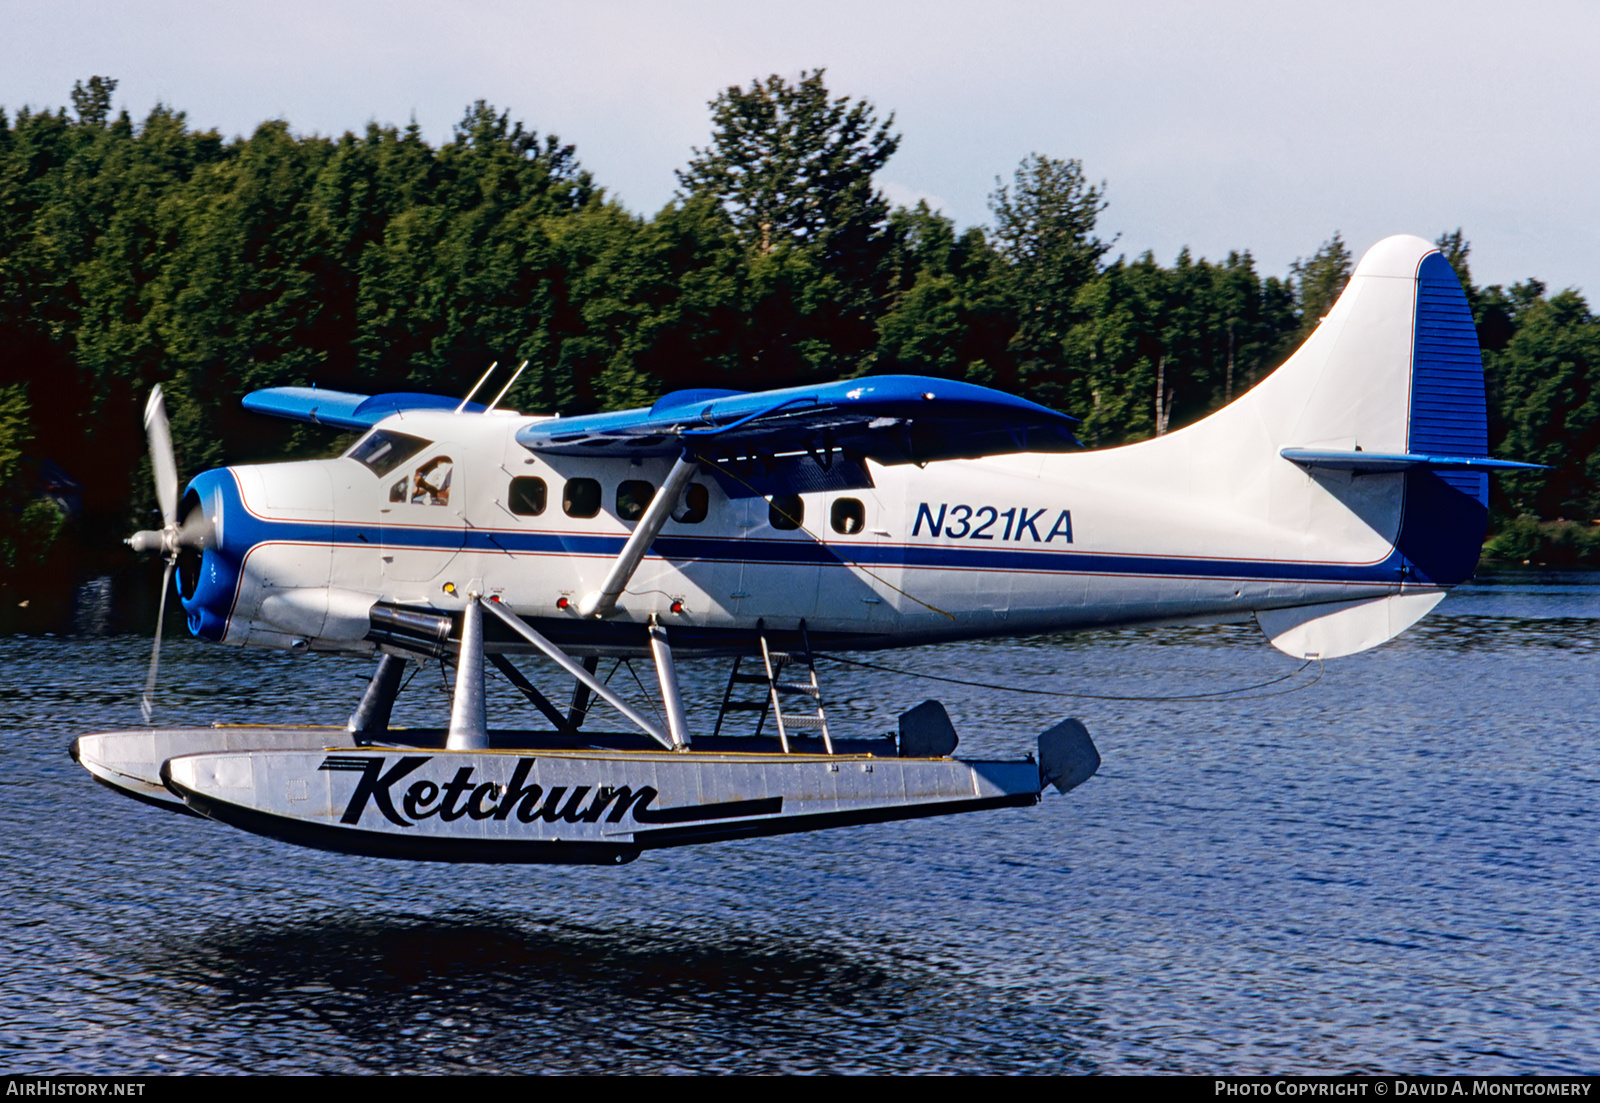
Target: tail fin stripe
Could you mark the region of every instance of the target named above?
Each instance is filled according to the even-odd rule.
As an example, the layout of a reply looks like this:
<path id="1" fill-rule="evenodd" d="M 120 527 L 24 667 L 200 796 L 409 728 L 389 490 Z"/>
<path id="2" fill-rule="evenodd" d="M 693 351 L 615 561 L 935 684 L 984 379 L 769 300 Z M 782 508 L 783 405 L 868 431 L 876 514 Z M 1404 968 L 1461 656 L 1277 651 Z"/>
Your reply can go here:
<path id="1" fill-rule="evenodd" d="M 1409 441 L 1409 452 L 1463 456 L 1484 456 L 1487 451 L 1486 399 L 1477 335 L 1468 302 L 1451 265 L 1443 255 L 1435 251 L 1424 258 L 1418 268 Z M 1440 475 L 1447 484 L 1485 504 L 1487 500 L 1487 477 L 1471 472 L 1451 472 Z"/>
<path id="2" fill-rule="evenodd" d="M 1477 336 L 1468 303 L 1451 266 L 1441 253 L 1431 253 L 1421 262 L 1418 279 L 1409 452 L 1479 456 L 1487 452 L 1487 435 L 1485 394 Z"/>

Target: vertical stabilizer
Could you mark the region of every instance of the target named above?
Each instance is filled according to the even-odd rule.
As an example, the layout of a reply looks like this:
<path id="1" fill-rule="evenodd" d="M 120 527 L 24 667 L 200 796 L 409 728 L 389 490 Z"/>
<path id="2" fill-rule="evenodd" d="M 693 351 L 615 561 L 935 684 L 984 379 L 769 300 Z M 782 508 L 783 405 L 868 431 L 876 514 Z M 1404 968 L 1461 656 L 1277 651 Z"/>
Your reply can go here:
<path id="1" fill-rule="evenodd" d="M 1293 653 L 1346 654 L 1391 639 L 1430 607 L 1432 601 L 1408 596 L 1439 593 L 1473 575 L 1486 525 L 1486 468 L 1511 465 L 1487 457 L 1487 411 L 1477 336 L 1464 292 L 1450 264 L 1434 245 L 1416 236 L 1395 236 L 1379 242 L 1364 254 L 1339 298 L 1308 338 L 1277 370 L 1232 404 L 1192 425 L 1143 443 L 1079 455 L 1061 465 L 1088 500 L 1094 486 L 1119 487 L 1141 499 L 1138 510 L 1105 510 L 1131 518 L 1123 527 L 1084 525 L 1082 539 L 1113 551 L 1126 547 L 1177 560 L 1237 563 L 1242 581 L 1236 596 L 1270 624 L 1267 634 Z M 1379 610 L 1359 611 L 1363 603 L 1403 597 Z"/>

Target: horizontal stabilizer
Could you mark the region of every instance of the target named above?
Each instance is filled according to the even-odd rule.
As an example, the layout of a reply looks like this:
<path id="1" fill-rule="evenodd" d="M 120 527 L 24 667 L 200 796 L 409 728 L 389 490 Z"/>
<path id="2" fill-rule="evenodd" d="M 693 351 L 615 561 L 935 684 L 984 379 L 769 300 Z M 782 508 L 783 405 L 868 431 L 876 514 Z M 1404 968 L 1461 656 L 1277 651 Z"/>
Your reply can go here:
<path id="1" fill-rule="evenodd" d="M 1298 659 L 1335 659 L 1364 651 L 1395 637 L 1425 616 L 1445 595 L 1441 589 L 1392 595 L 1384 598 L 1258 611 L 1258 624 L 1276 648 Z"/>
<path id="2" fill-rule="evenodd" d="M 1280 456 L 1304 467 L 1370 473 L 1398 472 L 1414 468 L 1441 470 L 1476 470 L 1483 471 L 1544 469 L 1544 465 L 1525 463 L 1492 457 L 1411 453 L 1352 451 L 1287 447 L 1280 450 Z"/>
<path id="3" fill-rule="evenodd" d="M 972 384 L 918 376 L 879 376 L 751 394 L 702 390 L 669 393 L 650 408 L 539 421 L 517 431 L 517 442 L 535 453 L 587 456 L 666 456 L 688 451 L 707 460 L 810 454 L 825 458 L 836 451 L 888 465 L 1025 452 L 1058 452 L 1079 447 L 1070 427 L 1075 419 L 1026 400 Z"/>
<path id="4" fill-rule="evenodd" d="M 477 403 L 468 403 L 463 407 L 459 400 L 444 396 L 418 393 L 393 393 L 370 396 L 310 387 L 276 387 L 255 391 L 244 397 L 242 405 L 248 410 L 277 417 L 352 430 L 363 430 L 396 413 L 417 410 L 452 410 L 462 407 L 463 412 L 482 413 L 486 407 Z"/>

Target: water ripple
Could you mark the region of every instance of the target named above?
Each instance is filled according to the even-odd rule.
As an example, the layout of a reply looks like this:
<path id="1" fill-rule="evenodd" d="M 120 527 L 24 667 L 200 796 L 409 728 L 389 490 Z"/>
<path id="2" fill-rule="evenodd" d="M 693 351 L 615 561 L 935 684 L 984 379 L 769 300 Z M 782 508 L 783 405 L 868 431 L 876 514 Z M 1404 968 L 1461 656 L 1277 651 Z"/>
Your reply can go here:
<path id="1" fill-rule="evenodd" d="M 1083 716 L 1105 756 L 1098 778 L 1035 808 L 651 854 L 620 870 L 409 865 L 308 852 L 145 808 L 94 786 L 63 752 L 78 731 L 136 725 L 148 643 L 127 637 L 0 639 L 6 719 L 0 730 L 0 872 L 10 918 L 0 1049 L 11 1072 L 1258 1072 L 1594 1073 L 1600 1070 L 1600 990 L 1591 961 L 1600 930 L 1591 890 L 1600 877 L 1595 785 L 1600 782 L 1600 587 L 1591 576 L 1514 575 L 1463 588 L 1394 644 L 1329 665 L 1322 679 L 1281 697 L 1202 701 L 1068 701 L 847 669 L 829 670 L 824 684 L 841 725 L 866 733 L 891 729 L 899 710 L 932 695 L 947 702 L 968 754 L 1016 756 L 1064 713 Z M 1073 692 L 1149 697 L 1249 686 L 1295 669 L 1248 625 L 986 641 L 880 657 L 906 670 Z M 171 639 L 158 697 L 162 723 L 341 722 L 367 675 L 366 663 L 332 657 L 242 653 Z M 706 727 L 727 675 L 721 664 L 684 663 L 693 719 Z M 428 669 L 399 703 L 398 723 L 438 723 L 444 682 Z M 493 686 L 491 716 L 517 719 L 517 699 Z"/>

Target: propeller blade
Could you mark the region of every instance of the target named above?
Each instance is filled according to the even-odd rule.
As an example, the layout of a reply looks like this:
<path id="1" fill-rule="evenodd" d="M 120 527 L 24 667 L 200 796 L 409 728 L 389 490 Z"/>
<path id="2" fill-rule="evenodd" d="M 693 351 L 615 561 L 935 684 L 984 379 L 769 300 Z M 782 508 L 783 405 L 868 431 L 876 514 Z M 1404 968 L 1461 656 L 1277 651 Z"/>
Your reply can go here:
<path id="1" fill-rule="evenodd" d="M 168 595 L 171 589 L 175 564 L 174 560 L 168 559 L 164 573 L 161 596 L 158 608 L 158 616 L 146 684 L 141 704 L 141 710 L 145 723 L 150 723 L 153 715 L 153 691 L 157 680 L 164 622 L 164 613 Z"/>
<path id="2" fill-rule="evenodd" d="M 145 410 L 144 419 L 157 498 L 161 511 L 164 525 L 172 525 L 176 520 L 179 486 L 169 424 L 161 389 L 158 384 L 152 391 Z"/>
<path id="3" fill-rule="evenodd" d="M 176 547 L 200 551 L 212 547 L 215 539 L 215 528 L 211 520 L 206 515 L 204 505 L 196 503 L 187 512 L 180 523 L 175 540 Z"/>

